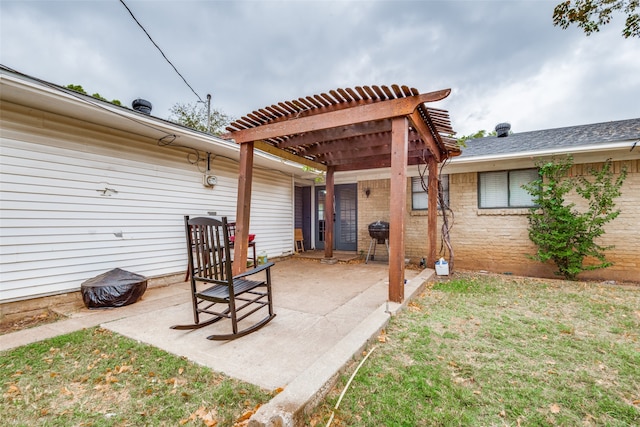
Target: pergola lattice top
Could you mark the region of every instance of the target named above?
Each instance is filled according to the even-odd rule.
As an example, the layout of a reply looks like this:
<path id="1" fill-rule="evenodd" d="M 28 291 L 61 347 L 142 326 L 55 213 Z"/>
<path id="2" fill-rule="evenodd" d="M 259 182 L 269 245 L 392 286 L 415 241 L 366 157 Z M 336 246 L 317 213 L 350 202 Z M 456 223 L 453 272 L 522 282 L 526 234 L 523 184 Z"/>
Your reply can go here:
<path id="1" fill-rule="evenodd" d="M 336 171 L 356 170 L 390 167 L 392 117 L 405 116 L 410 120 L 409 133 L 408 164 L 423 164 L 427 156 L 434 156 L 438 162 L 460 154 L 460 149 L 452 136 L 454 133 L 447 110 L 426 107 L 423 103 L 437 101 L 449 96 L 449 89 L 423 94 L 418 89 L 395 85 L 389 86 L 358 86 L 354 88 L 338 89 L 316 95 L 278 103 L 252 112 L 230 124 L 226 129 L 230 132 L 227 136 L 239 143 L 255 142 L 258 149 L 320 169 L 331 167 Z"/>

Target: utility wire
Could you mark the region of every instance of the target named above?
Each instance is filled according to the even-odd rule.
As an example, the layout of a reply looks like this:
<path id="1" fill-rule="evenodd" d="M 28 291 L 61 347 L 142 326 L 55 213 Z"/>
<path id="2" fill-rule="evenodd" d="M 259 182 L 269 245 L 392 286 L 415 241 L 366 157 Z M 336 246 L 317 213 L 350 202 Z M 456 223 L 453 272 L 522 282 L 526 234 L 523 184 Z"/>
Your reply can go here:
<path id="1" fill-rule="evenodd" d="M 156 43 L 152 38 L 147 31 L 137 19 L 129 8 L 125 3 L 124 0 L 120 0 L 121 4 L 125 7 L 133 19 L 137 24 L 144 32 L 152 43 L 157 48 L 164 58 L 181 78 L 184 82 L 191 90 L 199 100 L 200 102 L 205 103 L 202 99 L 195 91 L 173 64 L 167 57 L 162 50 Z"/>

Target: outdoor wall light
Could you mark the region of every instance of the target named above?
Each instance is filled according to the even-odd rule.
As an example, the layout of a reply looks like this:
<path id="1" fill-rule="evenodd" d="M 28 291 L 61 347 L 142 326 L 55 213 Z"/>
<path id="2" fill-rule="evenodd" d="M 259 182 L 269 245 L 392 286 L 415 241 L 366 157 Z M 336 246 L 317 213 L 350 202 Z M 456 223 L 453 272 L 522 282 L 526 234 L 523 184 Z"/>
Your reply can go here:
<path id="1" fill-rule="evenodd" d="M 370 194 L 371 194 L 371 190 L 368 188 L 366 188 L 364 192 L 366 197 L 369 198 Z"/>

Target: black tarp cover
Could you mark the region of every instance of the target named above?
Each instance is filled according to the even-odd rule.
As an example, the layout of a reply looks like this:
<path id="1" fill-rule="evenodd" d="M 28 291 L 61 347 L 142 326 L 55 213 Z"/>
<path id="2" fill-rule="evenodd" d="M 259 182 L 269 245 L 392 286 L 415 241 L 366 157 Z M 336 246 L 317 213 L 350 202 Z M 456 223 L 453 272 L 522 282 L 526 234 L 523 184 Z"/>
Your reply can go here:
<path id="1" fill-rule="evenodd" d="M 110 308 L 123 306 L 132 304 L 139 300 L 147 289 L 147 277 L 117 268 L 82 282 L 81 291 L 84 303 L 87 308 Z"/>

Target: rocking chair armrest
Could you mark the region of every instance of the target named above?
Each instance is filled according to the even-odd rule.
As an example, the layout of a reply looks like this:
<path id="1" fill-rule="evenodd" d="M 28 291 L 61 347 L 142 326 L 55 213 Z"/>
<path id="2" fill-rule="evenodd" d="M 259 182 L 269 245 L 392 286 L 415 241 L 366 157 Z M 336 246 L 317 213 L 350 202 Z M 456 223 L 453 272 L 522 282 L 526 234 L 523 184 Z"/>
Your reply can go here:
<path id="1" fill-rule="evenodd" d="M 273 262 L 269 262 L 267 263 L 259 266 L 250 270 L 248 270 L 240 274 L 233 277 L 235 279 L 236 279 L 256 274 L 264 270 L 269 268 L 275 264 Z"/>

